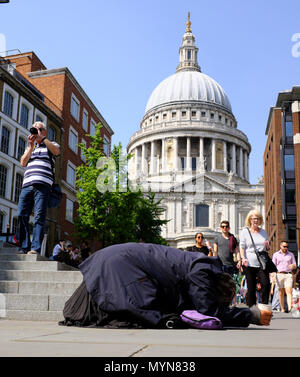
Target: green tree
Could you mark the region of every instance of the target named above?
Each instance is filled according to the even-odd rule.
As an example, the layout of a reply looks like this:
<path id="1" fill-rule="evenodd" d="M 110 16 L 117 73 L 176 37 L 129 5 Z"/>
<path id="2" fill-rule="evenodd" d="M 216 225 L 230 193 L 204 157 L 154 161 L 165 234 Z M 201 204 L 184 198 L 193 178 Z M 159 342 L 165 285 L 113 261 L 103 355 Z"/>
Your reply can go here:
<path id="1" fill-rule="evenodd" d="M 88 149 L 84 144 L 79 144 L 85 159 L 85 163 L 77 168 L 77 197 L 79 205 L 78 214 L 76 221 L 77 236 L 81 239 L 98 240 L 105 246 L 120 243 L 141 241 L 164 244 L 167 242 L 160 236 L 161 228 L 167 221 L 160 218 L 164 210 L 160 206 L 160 201 L 156 201 L 153 192 L 145 196 L 140 189 L 130 190 L 127 178 L 127 161 L 131 156 L 123 155 L 121 144 L 113 147 L 111 159 L 107 159 L 103 151 L 103 140 L 101 136 L 101 123 L 96 126 L 95 136 L 91 136 L 91 145 Z"/>

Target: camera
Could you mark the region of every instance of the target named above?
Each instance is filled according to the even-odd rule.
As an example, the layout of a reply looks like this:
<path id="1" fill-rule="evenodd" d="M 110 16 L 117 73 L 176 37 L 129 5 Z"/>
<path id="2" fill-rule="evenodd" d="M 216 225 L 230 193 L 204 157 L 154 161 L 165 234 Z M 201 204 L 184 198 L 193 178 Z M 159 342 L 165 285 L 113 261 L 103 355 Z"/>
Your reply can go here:
<path id="1" fill-rule="evenodd" d="M 33 128 L 29 128 L 31 129 L 29 130 L 32 135 L 37 135 L 38 134 L 38 130 L 34 127 L 31 127 Z"/>

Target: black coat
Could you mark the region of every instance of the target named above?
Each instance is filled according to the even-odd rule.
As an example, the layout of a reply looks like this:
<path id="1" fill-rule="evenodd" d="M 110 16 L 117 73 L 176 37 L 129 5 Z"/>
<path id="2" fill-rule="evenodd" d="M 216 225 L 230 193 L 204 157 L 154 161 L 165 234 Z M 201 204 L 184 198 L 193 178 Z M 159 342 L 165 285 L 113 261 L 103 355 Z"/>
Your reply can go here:
<path id="1" fill-rule="evenodd" d="M 222 273 L 221 262 L 218 257 L 208 257 L 201 253 L 184 251 L 162 245 L 128 243 L 108 247 L 98 251 L 92 255 L 79 266 L 84 278 L 86 287 L 92 298 L 102 310 L 111 313 L 121 313 L 128 314 L 141 321 L 156 326 L 162 318 L 163 314 L 174 313 L 180 313 L 187 309 L 195 309 L 204 314 L 218 317 L 224 325 L 237 326 L 248 326 L 251 318 L 251 313 L 249 309 L 228 308 L 220 305 L 216 299 L 216 282 L 218 278 L 218 274 Z"/>

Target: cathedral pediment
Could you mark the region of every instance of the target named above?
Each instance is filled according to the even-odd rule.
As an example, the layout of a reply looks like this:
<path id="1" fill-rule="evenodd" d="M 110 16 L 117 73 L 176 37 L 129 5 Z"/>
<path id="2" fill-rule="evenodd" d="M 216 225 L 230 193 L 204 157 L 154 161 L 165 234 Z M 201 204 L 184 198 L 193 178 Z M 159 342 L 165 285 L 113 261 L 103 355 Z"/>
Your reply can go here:
<path id="1" fill-rule="evenodd" d="M 233 185 L 219 180 L 214 177 L 209 176 L 205 174 L 199 174 L 194 176 L 186 179 L 180 182 L 175 183 L 170 185 L 170 191 L 176 192 L 199 193 L 229 193 L 234 194 L 239 192 L 231 186 Z"/>

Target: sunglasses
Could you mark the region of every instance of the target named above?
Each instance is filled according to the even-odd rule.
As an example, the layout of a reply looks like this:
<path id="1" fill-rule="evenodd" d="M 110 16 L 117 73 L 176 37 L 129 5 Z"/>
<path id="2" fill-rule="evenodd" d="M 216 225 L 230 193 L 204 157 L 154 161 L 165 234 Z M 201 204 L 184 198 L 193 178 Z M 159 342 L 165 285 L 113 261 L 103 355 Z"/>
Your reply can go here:
<path id="1" fill-rule="evenodd" d="M 229 228 L 229 226 L 227 225 L 222 225 L 221 228 Z"/>
<path id="2" fill-rule="evenodd" d="M 197 236 L 197 239 L 204 238 L 201 236 Z"/>

